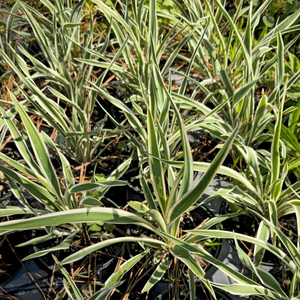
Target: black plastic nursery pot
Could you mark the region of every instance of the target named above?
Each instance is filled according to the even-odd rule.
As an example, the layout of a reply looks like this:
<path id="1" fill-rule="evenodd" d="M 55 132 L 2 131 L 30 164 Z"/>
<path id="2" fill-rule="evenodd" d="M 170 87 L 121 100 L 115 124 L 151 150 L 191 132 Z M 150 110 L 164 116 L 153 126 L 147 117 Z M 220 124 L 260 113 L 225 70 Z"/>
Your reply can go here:
<path id="1" fill-rule="evenodd" d="M 3 299 L 41 300 L 45 300 L 44 295 L 49 295 L 62 287 L 62 277 L 57 276 L 52 279 L 51 275 L 45 270 L 34 260 L 27 260 L 22 266 L 12 277 L 5 282 L 1 284 L 0 298 Z"/>
<path id="2" fill-rule="evenodd" d="M 18 255 L 14 260 L 20 263 L 11 271 L 11 264 L 7 266 L 10 271 L 9 278 L 0 283 L 0 299 L 44 300 L 45 298 L 52 299 L 56 297 L 61 297 L 58 299 L 68 299 L 63 284 L 63 275 L 55 265 L 52 255 L 53 254 L 57 257 L 59 261 L 72 253 L 71 249 L 67 249 L 63 251 L 50 252 L 43 256 L 21 262 L 22 259 L 28 255 L 47 249 L 54 245 L 54 241 L 50 241 L 32 246 L 27 246 L 18 248 L 14 246 L 26 241 L 19 238 L 20 233 L 14 233 L 10 235 L 12 241 L 15 235 L 17 239 L 12 245 L 13 249 L 17 249 Z M 106 280 L 115 270 L 121 250 L 120 244 L 118 248 L 108 249 L 104 248 L 102 251 L 73 264 L 74 281 L 82 293 L 88 295 L 90 294 L 90 286 L 92 281 L 93 291 L 100 290 Z M 31 238 L 45 234 L 34 230 L 28 234 Z M 9 259 L 13 254 L 11 248 L 6 254 Z M 71 275 L 70 266 L 66 265 L 65 267 Z M 90 263 L 92 265 L 89 269 L 87 266 Z M 74 252 L 80 249 L 73 249 Z M 6 251 L 1 246 L 1 250 Z"/>
<path id="3" fill-rule="evenodd" d="M 48 271 L 43 268 L 37 259 L 33 260 L 33 259 L 23 262 L 21 260 L 32 252 L 32 247 L 28 246 L 19 248 L 14 246 L 26 241 L 30 238 L 30 232 L 16 232 L 4 238 L 3 242 L 1 244 L 2 267 L 5 277 L 1 275 L 0 288 L 0 299 L 8 299 L 41 300 L 45 299 L 42 294 L 49 295 L 54 288 L 61 286 L 62 278 L 56 277 L 50 284 L 51 276 Z M 5 245 L 5 244 L 9 244 L 9 248 Z"/>

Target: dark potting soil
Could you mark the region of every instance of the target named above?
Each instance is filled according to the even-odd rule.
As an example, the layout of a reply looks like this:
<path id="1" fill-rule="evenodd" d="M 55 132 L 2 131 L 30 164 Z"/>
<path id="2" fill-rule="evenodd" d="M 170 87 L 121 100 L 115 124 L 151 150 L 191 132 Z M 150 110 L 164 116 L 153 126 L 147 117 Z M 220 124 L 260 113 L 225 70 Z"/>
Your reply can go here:
<path id="1" fill-rule="evenodd" d="M 294 245 L 297 245 L 298 238 L 297 221 L 296 216 L 294 213 L 281 217 L 279 220 L 279 227 L 284 234 L 292 241 Z"/>

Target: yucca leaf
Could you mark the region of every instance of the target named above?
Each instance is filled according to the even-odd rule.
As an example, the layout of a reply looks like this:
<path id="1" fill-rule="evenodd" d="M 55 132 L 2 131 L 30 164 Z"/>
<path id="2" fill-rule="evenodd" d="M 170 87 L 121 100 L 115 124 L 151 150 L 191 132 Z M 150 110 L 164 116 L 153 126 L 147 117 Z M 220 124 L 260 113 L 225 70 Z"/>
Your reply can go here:
<path id="1" fill-rule="evenodd" d="M 220 78 L 225 86 L 228 92 L 229 92 L 229 96 L 233 96 L 234 94 L 234 89 L 230 81 L 230 79 L 226 70 L 224 69 L 220 71 Z"/>
<path id="2" fill-rule="evenodd" d="M 216 0 L 218 7 L 222 12 L 224 16 L 231 26 L 232 30 L 234 30 L 236 38 L 239 42 L 239 44 L 242 50 L 242 55 L 244 56 L 246 65 L 249 70 L 251 70 L 251 64 L 249 54 L 247 51 L 246 46 L 242 38 L 236 25 L 233 21 L 226 9 L 224 7 L 219 0 Z M 209 5 L 209 3 L 205 0 L 206 4 Z M 225 53 L 225 46 L 224 48 L 223 47 Z"/>
<path id="3" fill-rule="evenodd" d="M 159 282 L 164 275 L 168 269 L 170 267 L 171 263 L 168 258 L 163 259 L 158 265 L 156 269 L 149 279 L 146 283 L 141 292 L 142 293 L 149 291 L 157 282 Z"/>
<path id="4" fill-rule="evenodd" d="M 262 262 L 265 251 L 265 248 L 256 244 L 254 245 L 253 258 L 254 262 L 253 260 L 255 266 L 260 266 L 261 262 Z M 257 230 L 256 237 L 261 240 L 267 242 L 269 237 L 269 229 L 265 224 L 263 221 L 261 221 Z"/>
<path id="5" fill-rule="evenodd" d="M 300 201 L 297 201 L 292 204 L 296 215 L 297 223 L 297 232 L 300 232 Z M 300 235 L 298 234 L 297 244 L 297 248 L 300 253 Z"/>
<path id="6" fill-rule="evenodd" d="M 289 253 L 291 258 L 292 257 L 293 258 L 293 262 L 295 263 L 297 268 L 300 269 L 300 254 L 297 248 L 289 238 L 276 226 L 274 226 L 274 224 L 266 219 L 260 216 L 261 219 L 269 226 L 276 236 L 277 237 L 281 240 L 282 244 L 286 249 Z M 300 204 L 296 202 L 298 201 L 291 201 L 289 202 L 293 205 L 295 205 Z M 257 215 L 253 210 L 249 210 L 253 213 Z"/>
<path id="7" fill-rule="evenodd" d="M 249 243 L 260 246 L 266 250 L 270 251 L 273 254 L 285 263 L 294 273 L 297 266 L 295 265 L 294 261 L 290 258 L 281 250 L 279 248 L 259 239 L 245 235 L 227 231 L 223 230 L 201 229 L 197 229 L 193 230 L 187 230 L 184 232 L 189 232 L 190 234 L 197 235 L 204 237 L 227 239 L 232 239 L 236 238 L 238 240 L 249 242 Z M 300 275 L 298 275 L 298 276 L 300 280 Z"/>
<path id="8" fill-rule="evenodd" d="M 236 171 L 228 167 L 224 166 L 220 166 L 218 170 L 217 169 L 217 174 L 224 175 L 236 180 L 246 187 L 248 189 L 258 197 L 260 197 L 260 196 L 257 192 L 256 188 L 247 180 L 248 179 Z M 209 168 L 211 164 L 210 163 L 202 162 L 193 162 L 193 167 L 194 171 L 206 172 Z M 182 168 L 184 163 L 185 162 L 177 161 L 167 161 L 162 159 L 163 162 L 177 168 Z"/>
<path id="9" fill-rule="evenodd" d="M 144 144 L 148 143 L 147 142 L 147 135 L 143 127 L 143 126 L 138 119 L 130 109 L 123 103 L 119 100 L 109 94 L 102 89 L 90 82 L 90 83 L 93 87 L 93 88 L 114 105 L 120 109 L 125 113 L 127 119 L 130 123 L 133 128 L 137 131 Z"/>
<path id="10" fill-rule="evenodd" d="M 283 298 L 287 296 L 286 295 L 282 288 L 281 289 L 280 283 L 279 283 L 277 278 L 273 278 L 275 277 L 267 271 L 262 268 L 258 267 L 260 268 L 256 268 L 257 274 L 260 281 L 263 285 L 275 291 L 283 297 Z"/>
<path id="11" fill-rule="evenodd" d="M 41 257 L 51 252 L 70 249 L 70 246 L 74 238 L 78 232 L 77 230 L 73 230 L 60 244 L 43 250 L 37 251 L 36 252 L 29 255 L 22 259 L 23 261 L 39 257 Z"/>
<path id="12" fill-rule="evenodd" d="M 224 67 L 222 68 L 226 68 L 227 60 L 227 54 L 226 47 L 223 35 L 221 33 L 220 28 L 217 23 L 216 17 L 210 4 L 209 1 L 205 0 L 204 1 L 210 17 L 215 30 L 216 30 L 218 38 L 219 38 L 220 52 L 221 52 L 226 56 L 222 59 L 224 59 Z M 218 7 L 219 10 L 223 12 L 221 8 L 219 3 L 217 3 Z M 205 38 L 204 43 L 206 40 Z M 211 52 L 210 50 L 209 53 Z"/>
<path id="13" fill-rule="evenodd" d="M 207 106 L 202 103 L 190 98 L 183 95 L 180 95 L 176 93 L 172 92 L 171 94 L 172 98 L 174 98 L 175 103 L 185 104 L 187 108 L 191 109 L 196 109 L 200 112 L 205 113 L 203 114 L 208 115 L 212 114 L 212 110 Z M 217 120 L 221 122 L 223 121 L 221 117 L 216 114 L 214 114 L 213 117 Z"/>
<path id="14" fill-rule="evenodd" d="M 23 194 L 20 190 L 19 185 L 18 187 L 14 180 L 8 176 L 6 178 L 9 184 L 9 187 L 16 199 L 27 209 L 32 212 L 33 215 L 35 215 L 39 213 L 33 209 L 28 202 Z"/>
<path id="15" fill-rule="evenodd" d="M 153 43 L 155 46 L 156 47 L 158 43 L 158 33 L 159 27 L 158 29 L 157 11 L 157 7 L 156 0 L 150 0 L 149 3 L 149 19 L 148 38 L 148 44 Z"/>
<path id="16" fill-rule="evenodd" d="M 7 175 L 18 182 L 22 187 L 39 201 L 45 205 L 48 210 L 52 211 L 58 211 L 63 210 L 61 206 L 53 196 L 49 192 L 49 191 L 36 183 L 13 170 L 2 166 L 0 164 L 0 171 L 1 171 L 6 175 Z"/>
<path id="17" fill-rule="evenodd" d="M 143 56 L 143 52 L 135 37 L 133 30 L 131 29 L 129 25 L 120 14 L 116 11 L 110 8 L 103 2 L 99 0 L 93 0 L 94 3 L 99 7 L 101 12 L 106 16 L 107 20 L 112 22 L 112 28 L 118 39 L 120 46 L 121 44 L 122 46 L 126 39 L 124 35 L 123 30 L 118 24 L 119 23 L 121 24 L 125 31 L 130 37 L 130 39 L 134 46 L 136 53 L 139 57 L 139 59 L 144 59 Z M 123 52 L 124 57 L 127 64 L 130 68 L 131 71 L 134 75 L 135 71 L 135 70 L 133 66 L 132 58 L 129 50 L 127 46 Z"/>
<path id="18" fill-rule="evenodd" d="M 89 65 L 94 66 L 101 68 L 106 69 L 111 71 L 124 72 L 124 71 L 123 67 L 117 65 L 110 62 L 106 62 L 95 60 L 89 59 L 75 58 L 74 60 L 84 63 Z M 122 47 L 124 47 L 123 45 Z"/>
<path id="19" fill-rule="evenodd" d="M 253 124 L 250 131 L 249 138 L 250 141 L 254 140 L 256 136 L 260 134 L 266 127 L 266 123 L 270 122 L 273 116 L 270 113 L 269 115 L 265 112 L 267 112 L 268 104 L 268 98 L 264 93 L 261 98 L 255 111 L 254 119 Z"/>
<path id="20" fill-rule="evenodd" d="M 23 163 L 13 159 L 3 153 L 0 153 L 0 158 L 13 168 L 16 169 L 22 173 L 26 174 L 29 177 L 35 178 L 36 180 L 42 184 L 45 188 L 49 190 L 50 188 L 46 179 L 41 175 L 37 174 L 31 169 L 23 164 Z"/>
<path id="21" fill-rule="evenodd" d="M 294 194 L 296 192 L 300 189 L 300 181 L 296 181 L 295 183 L 290 186 L 288 186 L 285 190 L 281 192 L 280 197 L 281 199 L 285 199 L 284 198 L 289 196 L 290 194 Z"/>
<path id="22" fill-rule="evenodd" d="M 203 269 L 200 265 L 198 261 L 191 255 L 191 253 L 179 245 L 175 244 L 171 249 L 171 251 L 172 255 L 176 257 L 181 261 L 200 279 L 204 277 L 205 273 Z"/>
<path id="23" fill-rule="evenodd" d="M 154 209 L 150 209 L 150 210 L 146 212 L 149 214 L 155 223 L 159 228 L 161 231 L 165 232 L 167 230 L 165 221 L 162 215 L 158 210 Z"/>
<path id="24" fill-rule="evenodd" d="M 62 167 L 63 173 L 64 175 L 65 187 L 71 187 L 71 186 L 75 185 L 75 179 L 69 162 L 65 156 L 59 151 L 58 150 L 55 144 L 51 138 L 45 133 L 42 131 L 41 133 L 45 141 L 48 145 L 54 149 L 58 156 L 59 156 Z M 63 201 L 64 208 L 67 209 L 77 208 L 77 201 L 75 195 L 70 196 L 69 198 L 69 192 L 68 188 L 65 191 L 64 195 L 61 200 Z"/>
<path id="25" fill-rule="evenodd" d="M 42 228 L 46 226 L 54 226 L 67 223 L 76 224 L 85 223 L 100 222 L 116 224 L 134 224 L 139 225 L 148 229 L 152 231 L 156 231 L 156 228 L 147 221 L 140 217 L 132 213 L 120 209 L 110 208 L 94 207 L 92 208 L 85 208 L 75 209 L 53 213 L 48 214 L 27 219 L 9 221 L 0 223 L 0 233 L 11 230 L 15 231 L 20 230 L 27 230 L 37 228 Z"/>
<path id="26" fill-rule="evenodd" d="M 22 8 L 22 9 L 26 17 L 26 18 L 30 25 L 34 33 L 34 35 L 38 41 L 44 55 L 46 56 L 47 60 L 50 65 L 52 70 L 55 70 L 58 63 L 57 59 L 53 54 L 51 48 L 49 48 L 49 44 L 51 44 L 51 42 L 49 42 L 49 37 L 47 37 L 46 32 L 37 21 L 35 17 L 30 13 L 26 6 L 22 3 L 21 2 Z"/>
<path id="27" fill-rule="evenodd" d="M 269 218 L 270 222 L 275 226 L 277 226 L 278 218 L 278 208 L 275 201 L 272 199 L 271 198 L 268 202 L 268 206 Z M 271 233 L 271 237 L 274 244 L 275 244 L 276 240 L 276 237 L 272 230 Z"/>
<path id="28" fill-rule="evenodd" d="M 233 100 L 232 100 L 234 104 L 235 104 L 242 100 L 251 90 L 255 85 L 258 80 L 259 79 L 256 79 L 252 81 L 245 84 L 239 88 L 235 91 L 233 96 Z"/>
<path id="29" fill-rule="evenodd" d="M 153 189 L 157 200 L 158 201 L 164 217 L 166 213 L 166 195 L 165 182 L 163 168 L 161 161 L 156 158 L 160 158 L 160 152 L 156 132 L 153 116 L 148 108 L 147 113 L 148 140 L 149 158 L 148 157 L 149 162 L 149 166 Z"/>
<path id="30" fill-rule="evenodd" d="M 128 169 L 132 161 L 132 159 L 131 157 L 119 165 L 116 169 L 112 171 L 110 175 L 107 177 L 107 181 L 115 181 L 115 180 L 119 181 L 119 180 L 125 173 Z M 103 197 L 108 191 L 110 188 L 110 186 L 108 185 L 103 185 L 103 186 L 99 191 L 99 198 Z M 118 183 L 122 184 L 121 182 Z"/>
<path id="31" fill-rule="evenodd" d="M 147 253 L 147 251 L 145 251 L 133 257 L 126 261 L 120 266 L 118 270 L 113 273 L 112 274 L 106 281 L 103 288 L 100 291 L 99 296 L 98 294 L 99 299 L 103 300 L 110 299 L 108 298 L 111 292 L 126 273 L 131 270 L 133 266 L 137 264 Z"/>
<path id="32" fill-rule="evenodd" d="M 52 255 L 53 258 L 55 262 L 67 280 L 68 284 L 70 284 L 72 289 L 74 293 L 76 298 L 74 299 L 79 300 L 84 300 L 83 296 L 81 295 L 80 291 L 70 275 L 66 269 L 65 269 L 54 255 Z M 71 297 L 73 296 L 71 295 L 70 295 Z M 66 287 L 67 289 L 67 286 Z"/>
<path id="33" fill-rule="evenodd" d="M 284 46 L 281 34 L 280 33 L 277 33 L 277 44 L 278 62 L 278 67 L 276 79 L 276 83 L 278 88 L 280 88 L 281 85 L 283 80 L 285 71 L 284 62 Z"/>
<path id="34" fill-rule="evenodd" d="M 208 29 L 209 23 L 207 23 L 204 28 L 200 37 L 199 38 L 197 43 L 193 50 L 193 52 L 188 65 L 186 73 L 187 76 L 185 76 L 181 85 L 178 93 L 181 95 L 184 95 L 186 91 L 186 86 L 188 81 L 188 77 L 193 66 L 199 50 L 201 48 L 201 44 L 206 33 L 207 33 Z"/>
<path id="35" fill-rule="evenodd" d="M 274 290 L 284 297 L 286 296 L 280 285 L 274 277 L 268 272 L 263 270 L 263 268 L 259 267 L 255 267 L 252 261 L 248 255 L 240 248 L 239 244 L 235 238 L 235 243 L 238 254 L 241 261 L 243 265 L 247 267 L 250 270 L 255 273 L 255 274 L 263 285 L 271 289 L 272 290 Z"/>
<path id="36" fill-rule="evenodd" d="M 189 279 L 189 280 L 190 300 L 196 300 L 196 286 L 195 277 L 194 273 L 190 270 L 189 271 L 189 275 L 188 273 Z"/>
<path id="37" fill-rule="evenodd" d="M 282 296 L 278 293 L 261 286 L 247 284 L 233 284 L 227 285 L 216 283 L 212 283 L 212 285 L 220 289 L 235 295 L 245 296 L 248 295 L 256 295 L 261 296 L 268 297 L 268 299 L 272 299 L 277 300 L 277 299 L 284 300 L 288 299 L 284 296 Z"/>
<path id="38" fill-rule="evenodd" d="M 244 40 L 245 48 L 251 59 L 252 57 L 252 34 L 251 30 L 252 18 L 252 14 L 253 2 L 250 2 L 249 4 L 249 8 L 247 22 L 244 36 Z"/>
<path id="39" fill-rule="evenodd" d="M 50 187 L 52 187 L 51 191 L 59 200 L 62 196 L 61 194 L 60 185 L 58 181 L 56 172 L 50 158 L 49 153 L 47 149 L 40 133 L 39 133 L 29 117 L 22 107 L 14 97 L 11 98 L 23 122 L 27 132 L 33 150 L 35 155 L 35 157 L 38 163 L 42 173 L 47 180 Z"/>
<path id="40" fill-rule="evenodd" d="M 165 87 L 165 93 L 172 107 L 175 114 L 176 118 L 179 128 L 182 146 L 183 150 L 184 158 L 184 164 L 182 177 L 182 181 L 179 192 L 179 197 L 188 192 L 192 185 L 193 173 L 193 165 L 192 167 L 193 160 L 190 145 L 185 127 L 179 111 L 170 94 Z M 161 77 L 159 73 L 157 76 L 158 76 L 159 82 L 163 87 L 164 85 Z M 167 203 L 167 205 L 168 211 L 170 207 Z M 158 73 L 158 69 L 157 72 Z"/>
<path id="41" fill-rule="evenodd" d="M 54 5 L 49 1 L 47 0 L 42 0 L 40 1 L 44 4 L 43 5 L 47 7 L 51 13 L 52 14 L 54 13 L 55 9 Z"/>
<path id="42" fill-rule="evenodd" d="M 32 210 L 26 207 L 7 206 L 0 206 L 0 216 L 3 217 L 14 215 L 32 214 Z"/>
<path id="43" fill-rule="evenodd" d="M 0 47 L 0 53 L 4 60 L 20 78 L 21 80 L 30 90 L 37 98 L 35 99 L 38 101 L 39 105 L 34 101 L 32 97 L 29 97 L 19 86 L 19 89 L 25 97 L 39 112 L 47 121 L 55 129 L 62 134 L 69 131 L 69 129 L 63 117 L 63 109 L 54 102 L 45 96 L 40 89 L 36 86 L 31 77 L 26 78 L 11 59 L 7 55 Z M 15 58 L 18 59 L 18 56 Z"/>
<path id="44" fill-rule="evenodd" d="M 300 11 L 300 9 L 299 9 L 289 16 L 285 18 L 277 25 L 271 30 L 270 30 L 264 38 L 257 44 L 253 50 L 255 51 L 264 45 L 270 42 L 271 39 L 275 37 L 278 32 L 282 32 L 283 31 L 290 27 L 291 25 L 299 19 Z"/>
<path id="45" fill-rule="evenodd" d="M 40 170 L 40 169 L 34 160 L 30 151 L 29 150 L 23 137 L 15 125 L 6 113 L 1 107 L 0 110 L 3 120 L 5 120 L 7 125 L 14 140 L 15 144 L 20 152 L 20 153 L 25 161 L 32 170 L 32 175 L 36 173 L 37 173 L 37 176 L 43 176 L 41 171 Z M 11 96 L 14 98 L 13 94 Z"/>
<path id="46" fill-rule="evenodd" d="M 190 39 L 194 32 L 194 30 L 192 30 L 186 35 L 185 35 L 181 42 L 180 42 L 172 52 L 167 61 L 164 65 L 163 70 L 162 68 L 161 74 L 164 75 L 170 68 L 174 62 L 174 61 L 178 55 L 178 54 L 184 45 L 186 45 L 187 41 Z"/>
<path id="47" fill-rule="evenodd" d="M 236 128 L 231 135 L 227 140 L 213 161 L 208 169 L 198 182 L 195 187 L 181 197 L 171 208 L 168 212 L 168 220 L 171 225 L 175 220 L 198 200 L 213 179 L 217 172 L 219 167 L 220 167 L 227 155 L 230 150 L 230 148 L 233 143 L 236 136 L 238 132 L 238 128 Z"/>
<path id="48" fill-rule="evenodd" d="M 158 246 L 156 247 L 161 247 L 165 245 L 165 243 L 158 241 L 157 240 L 145 237 L 121 237 L 119 238 L 114 238 L 110 239 L 88 246 L 83 249 L 76 252 L 63 259 L 61 263 L 64 264 L 68 264 L 77 261 L 98 250 L 108 246 L 120 243 L 135 242 L 135 243 L 144 242 L 152 243 L 152 244 Z"/>
<path id="49" fill-rule="evenodd" d="M 70 194 L 71 193 L 75 193 L 84 191 L 84 192 L 93 190 L 98 189 L 103 186 L 109 187 L 114 186 L 123 186 L 128 184 L 127 182 L 119 180 L 104 180 L 100 182 L 98 182 L 80 183 L 75 185 L 69 189 Z"/>
<path id="50" fill-rule="evenodd" d="M 295 151 L 300 153 L 300 145 L 296 136 L 290 129 L 282 124 L 281 127 L 281 139 L 285 142 L 286 146 L 290 148 Z"/>
<path id="51" fill-rule="evenodd" d="M 140 183 L 143 190 L 143 191 L 145 198 L 146 199 L 148 204 L 151 209 L 157 209 L 157 205 L 153 197 L 153 195 L 151 191 L 147 181 L 143 174 L 142 175 L 140 178 Z"/>
<path id="52" fill-rule="evenodd" d="M 255 12 L 252 17 L 251 23 L 251 27 L 252 27 L 254 31 L 255 28 L 254 24 L 258 24 L 258 23 L 261 18 L 261 16 L 266 9 L 267 9 L 269 5 L 272 1 L 273 0 L 268 0 L 261 3 L 262 4 L 257 7 L 256 6 Z"/>
<path id="53" fill-rule="evenodd" d="M 281 182 L 279 181 L 280 171 L 280 138 L 282 121 L 283 105 L 283 99 L 280 103 L 280 96 L 278 91 L 276 98 L 276 103 L 278 106 L 278 110 L 279 110 L 276 114 L 276 122 L 274 130 L 272 143 L 271 146 L 271 185 L 272 187 L 271 196 L 273 200 L 277 201 L 279 196 L 281 192 Z M 286 83 L 285 85 L 284 94 L 283 98 L 285 98 L 286 88 Z"/>
<path id="54" fill-rule="evenodd" d="M 253 176 L 255 183 L 256 188 L 259 194 L 263 197 L 264 193 L 264 184 L 263 179 L 261 173 L 261 168 L 260 166 L 257 152 L 252 148 L 250 147 L 244 146 L 245 152 L 240 148 L 240 152 L 243 156 L 246 162 L 249 166 L 249 168 Z"/>
<path id="55" fill-rule="evenodd" d="M 253 285 L 251 284 L 259 286 L 257 283 L 238 272 L 234 270 L 229 266 L 227 265 L 215 258 L 205 250 L 204 249 L 199 247 L 200 246 L 195 246 L 185 242 L 166 233 L 161 233 L 162 237 L 163 236 L 175 245 L 181 246 L 182 248 L 191 253 L 193 253 L 197 255 L 202 259 L 214 265 L 219 269 L 221 270 L 230 277 L 236 281 L 242 284 Z M 206 236 L 212 232 L 212 230 L 203 230 L 204 233 L 207 233 Z M 218 233 L 219 237 L 224 231 L 216 230 L 214 230 Z M 230 232 L 231 236 L 231 238 L 233 238 L 233 234 L 234 233 Z M 200 231 L 198 230 L 194 230 L 194 232 Z"/>
<path id="56" fill-rule="evenodd" d="M 177 244 L 176 244 L 171 248 L 171 252 L 174 257 L 176 257 L 186 265 L 191 272 L 196 276 L 207 289 L 208 291 L 212 291 L 212 295 L 215 299 L 215 294 L 213 290 L 209 281 L 204 278 L 205 274 L 205 273 L 199 262 L 198 260 L 197 262 L 197 255 L 193 255 L 183 247 Z"/>

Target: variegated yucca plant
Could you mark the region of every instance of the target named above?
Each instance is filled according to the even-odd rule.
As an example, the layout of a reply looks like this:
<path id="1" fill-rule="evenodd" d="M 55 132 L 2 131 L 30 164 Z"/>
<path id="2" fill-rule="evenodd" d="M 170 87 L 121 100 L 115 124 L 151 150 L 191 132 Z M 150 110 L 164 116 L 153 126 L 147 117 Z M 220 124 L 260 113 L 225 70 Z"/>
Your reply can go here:
<path id="1" fill-rule="evenodd" d="M 100 55 L 104 53 L 110 45 L 109 33 L 104 34 L 95 29 L 95 23 L 92 13 L 85 10 L 85 1 L 78 1 L 76 5 L 71 1 L 42 1 L 45 8 L 48 13 L 47 17 L 23 1 L 17 1 L 12 8 L 12 12 L 8 17 L 8 26 L 21 21 L 28 25 L 27 31 L 18 33 L 29 39 L 38 50 L 39 57 L 31 52 L 22 44 L 18 45 L 18 51 L 14 50 L 10 44 L 6 45 L 7 51 L 0 49 L 2 59 L 12 70 L 21 83 L 21 91 L 26 101 L 32 105 L 33 113 L 41 117 L 46 124 L 52 128 L 54 137 L 58 147 L 62 150 L 65 155 L 82 165 L 82 178 L 84 177 L 87 165 L 96 162 L 106 148 L 100 147 L 108 140 L 107 135 L 101 131 L 105 122 L 105 116 L 95 122 L 92 118 L 96 104 L 97 94 L 88 87 L 90 81 L 98 84 L 107 79 L 108 68 L 107 64 L 103 63 L 106 70 L 99 76 L 95 75 L 97 70 L 92 65 L 88 65 L 81 60 L 94 60 L 94 55 L 90 52 L 95 51 Z M 30 92 L 31 96 L 26 93 L 25 89 Z M 111 132 L 113 138 L 117 135 Z M 81 50 L 83 45 L 85 51 Z"/>
<path id="2" fill-rule="evenodd" d="M 190 26 L 195 31 L 188 40 L 188 45 L 191 53 L 195 53 L 190 57 L 179 56 L 188 66 L 185 76 L 194 83 L 195 88 L 190 98 L 196 98 L 202 92 L 201 102 L 214 107 L 213 111 L 220 111 L 223 121 L 216 126 L 213 119 L 211 123 L 204 122 L 202 126 L 209 132 L 220 139 L 237 126 L 241 126 L 240 136 L 242 144 L 256 148 L 265 141 L 266 125 L 274 119 L 271 106 L 276 105 L 277 90 L 278 84 L 270 93 L 258 84 L 268 71 L 274 73 L 278 66 L 278 60 L 282 69 L 283 56 L 288 54 L 289 48 L 297 42 L 297 38 L 291 40 L 285 45 L 281 42 L 276 45 L 277 35 L 284 36 L 293 31 L 298 31 L 300 27 L 297 23 L 300 13 L 299 9 L 283 20 L 279 22 L 269 31 L 256 37 L 259 30 L 258 25 L 264 13 L 272 1 L 265 1 L 254 9 L 252 0 L 247 5 L 244 1 L 240 1 L 236 4 L 236 9 L 230 13 L 225 9 L 226 1 L 215 0 L 213 6 L 208 0 L 202 5 L 193 1 L 186 1 L 187 6 L 177 5 L 180 9 L 179 28 Z M 296 71 L 290 78 L 286 77 L 282 78 L 287 82 L 287 90 L 289 90 L 299 77 L 300 72 Z M 200 19 L 206 25 L 204 35 L 197 27 Z M 202 78 L 199 82 L 191 77 L 192 71 Z M 184 95 L 186 85 L 181 85 L 179 93 Z M 206 116 L 209 112 L 202 111 Z"/>

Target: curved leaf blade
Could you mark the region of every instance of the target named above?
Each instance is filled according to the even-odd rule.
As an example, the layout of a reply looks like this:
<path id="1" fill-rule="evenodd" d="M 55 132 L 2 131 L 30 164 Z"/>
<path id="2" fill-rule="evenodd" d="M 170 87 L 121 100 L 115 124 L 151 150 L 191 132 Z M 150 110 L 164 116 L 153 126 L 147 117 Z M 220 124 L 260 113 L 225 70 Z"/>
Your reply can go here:
<path id="1" fill-rule="evenodd" d="M 140 217 L 134 214 L 120 209 L 110 208 L 96 207 L 91 208 L 84 208 L 76 209 L 65 211 L 57 212 L 35 217 L 29 219 L 25 219 L 9 221 L 0 223 L 0 234 L 7 231 L 28 230 L 26 229 L 42 228 L 46 226 L 54 226 L 67 223 L 74 224 L 98 222 L 110 223 L 115 224 L 135 224 L 156 232 L 156 228 L 147 221 Z"/>

